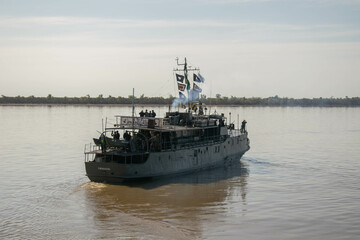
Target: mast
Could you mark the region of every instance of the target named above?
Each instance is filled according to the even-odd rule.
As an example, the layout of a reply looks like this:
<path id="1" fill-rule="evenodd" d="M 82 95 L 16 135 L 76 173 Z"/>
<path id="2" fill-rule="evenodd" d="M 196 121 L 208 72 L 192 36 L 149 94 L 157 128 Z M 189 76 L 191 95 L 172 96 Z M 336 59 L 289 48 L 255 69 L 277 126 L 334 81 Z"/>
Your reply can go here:
<path id="1" fill-rule="evenodd" d="M 176 68 L 174 69 L 175 73 L 177 70 L 177 72 L 182 71 L 185 73 L 185 72 L 188 73 L 190 71 L 200 71 L 200 69 L 198 68 L 193 68 L 192 66 L 188 66 L 187 64 L 187 60 L 185 57 L 184 62 L 185 63 L 179 63 L 179 59 L 178 56 L 175 60 L 177 61 L 177 65 L 180 66 L 184 66 L 184 68 L 182 69 Z"/>
<path id="2" fill-rule="evenodd" d="M 134 107 L 134 89 L 133 87 L 132 101 L 132 130 L 134 133 L 134 110 L 135 112 Z"/>
<path id="3" fill-rule="evenodd" d="M 184 66 L 184 75 L 186 84 L 187 94 L 189 98 L 189 93 L 190 87 L 191 89 L 190 83 L 188 79 L 188 74 L 187 63 L 186 56 L 184 60 L 185 61 Z M 188 112 L 190 112 L 190 101 L 188 101 Z"/>

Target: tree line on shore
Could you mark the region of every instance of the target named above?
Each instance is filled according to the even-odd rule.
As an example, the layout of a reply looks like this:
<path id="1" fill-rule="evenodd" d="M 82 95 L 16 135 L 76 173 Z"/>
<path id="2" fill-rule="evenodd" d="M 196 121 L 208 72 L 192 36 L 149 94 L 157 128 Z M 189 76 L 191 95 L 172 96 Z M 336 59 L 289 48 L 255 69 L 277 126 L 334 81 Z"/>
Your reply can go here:
<path id="1" fill-rule="evenodd" d="M 30 96 L 26 97 L 22 96 L 14 96 L 16 97 L 0 95 L 0 104 L 67 104 L 71 105 L 84 104 L 91 104 L 95 105 L 102 104 L 131 104 L 134 100 L 134 104 L 165 105 L 171 105 L 175 98 L 171 94 L 168 98 L 160 97 L 146 97 L 144 94 L 139 97 L 131 97 L 133 96 L 123 97 L 120 96 L 116 97 L 111 96 L 105 97 L 101 94 L 95 98 L 88 95 L 80 97 L 55 97 L 50 94 L 46 97 L 40 97 Z M 253 97 L 249 98 L 243 97 L 233 97 L 235 96 L 228 97 L 224 96 L 222 97 L 210 98 L 202 96 L 199 101 L 207 105 L 228 105 L 251 106 L 319 106 L 323 107 L 332 106 L 349 106 L 347 107 L 356 106 L 360 106 L 360 97 L 330 98 L 303 98 L 297 99 L 277 96 L 265 98 Z"/>

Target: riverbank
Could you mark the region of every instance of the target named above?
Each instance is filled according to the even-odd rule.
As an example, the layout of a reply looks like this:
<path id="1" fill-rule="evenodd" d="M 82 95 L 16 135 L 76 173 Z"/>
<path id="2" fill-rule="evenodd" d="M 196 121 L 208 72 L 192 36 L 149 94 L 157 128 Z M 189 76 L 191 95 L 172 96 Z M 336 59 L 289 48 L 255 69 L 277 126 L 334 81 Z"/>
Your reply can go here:
<path id="1" fill-rule="evenodd" d="M 2 95 L 0 99 L 0 105 L 70 105 L 101 106 L 108 106 L 112 105 L 117 106 L 126 106 L 130 105 L 134 102 L 135 105 L 152 105 L 167 106 L 172 105 L 175 98 L 171 96 L 169 98 L 157 97 L 146 97 L 142 96 L 139 98 L 135 97 L 133 100 L 131 96 L 126 98 L 124 97 L 104 97 L 101 95 L 94 97 L 87 96 L 83 97 L 54 97 L 50 95 L 46 97 L 37 97 L 33 96 L 25 97 L 21 96 L 11 97 Z M 235 97 L 202 98 L 198 100 L 205 105 L 212 106 L 260 106 L 301 107 L 356 107 L 360 106 L 360 97 L 330 98 L 301 98 L 301 99 L 273 97 L 263 98 L 251 97 L 253 98 Z"/>
<path id="2" fill-rule="evenodd" d="M 47 103 L 41 104 L 25 104 L 27 103 L 15 104 L 11 103 L 7 104 L 0 103 L 0 106 L 14 106 L 12 107 L 30 106 L 28 107 L 34 106 L 61 107 L 71 106 L 78 107 L 130 107 L 133 105 L 129 104 L 45 104 Z M 360 107 L 360 105 L 349 105 L 351 106 L 345 105 L 344 106 L 340 105 L 333 106 L 327 105 L 310 106 L 292 105 L 237 105 L 231 104 L 233 105 L 204 105 L 207 107 L 262 107 L 266 108 L 267 107 L 294 107 L 307 108 L 311 107 L 328 108 L 342 107 L 349 108 L 355 108 Z M 149 107 L 158 107 L 167 106 L 171 107 L 171 103 L 170 105 L 166 104 L 134 104 L 135 107 L 144 107 L 142 108 Z"/>

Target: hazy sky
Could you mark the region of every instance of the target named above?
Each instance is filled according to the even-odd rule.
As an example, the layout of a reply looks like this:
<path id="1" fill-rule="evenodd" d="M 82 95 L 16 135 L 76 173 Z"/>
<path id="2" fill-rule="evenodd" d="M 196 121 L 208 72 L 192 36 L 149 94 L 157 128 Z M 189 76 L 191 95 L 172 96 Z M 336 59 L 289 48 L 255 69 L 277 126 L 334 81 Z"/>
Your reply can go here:
<path id="1" fill-rule="evenodd" d="M 136 95 L 161 96 L 177 95 L 173 73 L 176 57 L 189 59 L 190 65 L 200 68 L 207 84 L 201 86 L 207 96 L 213 96 L 217 93 L 228 96 L 265 97 L 277 95 L 284 97 L 348 97 L 360 96 L 360 0 L 174 0 L 133 0 L 129 1 L 113 0 L 0 0 L 0 95 L 71 96 L 99 95 L 126 96 L 131 95 L 134 86 Z"/>

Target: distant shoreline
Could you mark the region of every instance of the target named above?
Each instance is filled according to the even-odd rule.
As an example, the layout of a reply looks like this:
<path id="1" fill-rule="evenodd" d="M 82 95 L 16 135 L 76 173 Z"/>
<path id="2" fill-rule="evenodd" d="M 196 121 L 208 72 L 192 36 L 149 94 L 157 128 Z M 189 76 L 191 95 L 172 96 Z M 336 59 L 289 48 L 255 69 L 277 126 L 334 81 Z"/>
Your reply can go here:
<path id="1" fill-rule="evenodd" d="M 25 106 L 34 107 L 39 106 L 57 107 L 55 106 L 64 107 L 68 106 L 81 107 L 130 107 L 133 105 L 129 104 L 57 104 L 51 103 L 53 104 L 43 103 L 34 104 L 28 103 L 0 103 L 0 106 L 9 106 L 18 107 Z M 263 108 L 270 107 L 298 107 L 309 108 L 313 107 L 322 108 L 334 108 L 338 107 L 349 108 L 355 108 L 360 107 L 360 105 L 325 105 L 311 105 L 306 106 L 298 105 L 241 105 L 231 104 L 227 105 L 225 104 L 219 105 L 221 104 L 213 105 L 207 104 L 204 106 L 211 107 L 265 107 Z M 134 104 L 135 107 L 147 107 L 145 106 L 154 107 L 164 107 L 171 106 L 171 104 Z"/>
<path id="2" fill-rule="evenodd" d="M 175 98 L 171 96 L 167 98 L 159 97 L 146 97 L 141 94 L 141 97 L 132 99 L 132 96 L 124 97 L 104 97 L 100 95 L 97 97 L 90 97 L 89 95 L 81 97 L 54 97 L 50 94 L 46 97 L 37 97 L 33 96 L 25 97 L 21 96 L 11 97 L 2 95 L 0 98 L 0 106 L 45 106 L 43 105 L 63 106 L 131 106 L 133 101 L 136 106 L 171 106 Z M 261 98 L 254 97 L 250 98 L 242 97 L 232 97 L 202 98 L 198 100 L 206 106 L 229 106 L 234 107 L 238 106 L 251 107 L 360 107 L 360 97 L 330 98 L 302 98 L 300 99 L 275 97 Z"/>

